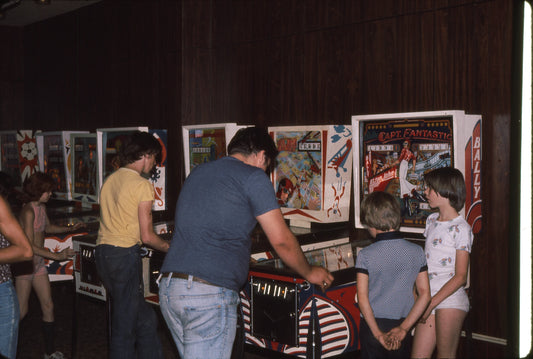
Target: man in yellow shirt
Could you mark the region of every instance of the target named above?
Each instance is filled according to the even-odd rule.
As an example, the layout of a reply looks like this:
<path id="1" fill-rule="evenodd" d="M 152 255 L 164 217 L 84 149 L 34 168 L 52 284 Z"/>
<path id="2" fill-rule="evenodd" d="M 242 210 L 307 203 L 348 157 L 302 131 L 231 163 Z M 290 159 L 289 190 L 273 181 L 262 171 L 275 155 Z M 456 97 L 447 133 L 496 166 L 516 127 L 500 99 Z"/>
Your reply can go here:
<path id="1" fill-rule="evenodd" d="M 109 351 L 109 359 L 124 358 L 163 358 L 161 347 L 157 332 L 157 320 L 154 310 L 144 299 L 140 246 L 144 244 L 160 251 L 167 252 L 170 245 L 154 233 L 152 219 L 152 206 L 155 196 L 152 184 L 140 175 L 150 173 L 156 162 L 156 158 L 161 152 L 161 145 L 151 134 L 144 132 L 135 132 L 125 140 L 119 151 L 120 168 L 110 175 L 103 184 L 100 195 L 100 224 L 95 255 L 98 272 L 111 300 L 111 339 Z"/>

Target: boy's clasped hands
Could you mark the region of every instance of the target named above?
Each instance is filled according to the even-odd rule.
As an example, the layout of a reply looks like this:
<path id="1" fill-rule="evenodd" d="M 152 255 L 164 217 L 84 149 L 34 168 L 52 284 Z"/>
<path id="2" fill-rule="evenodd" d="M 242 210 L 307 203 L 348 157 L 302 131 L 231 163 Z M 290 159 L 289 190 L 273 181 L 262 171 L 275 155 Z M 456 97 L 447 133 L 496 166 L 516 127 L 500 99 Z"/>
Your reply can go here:
<path id="1" fill-rule="evenodd" d="M 406 337 L 407 331 L 400 327 L 396 327 L 387 332 L 388 333 L 383 333 L 376 338 L 384 348 L 390 351 L 400 349 L 402 340 Z"/>

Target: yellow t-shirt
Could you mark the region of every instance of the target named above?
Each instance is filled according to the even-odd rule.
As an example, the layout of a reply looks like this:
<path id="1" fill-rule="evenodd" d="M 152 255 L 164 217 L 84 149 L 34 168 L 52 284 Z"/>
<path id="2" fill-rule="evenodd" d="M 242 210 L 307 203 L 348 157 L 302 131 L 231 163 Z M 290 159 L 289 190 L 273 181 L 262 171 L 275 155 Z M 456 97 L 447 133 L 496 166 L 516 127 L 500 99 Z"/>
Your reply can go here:
<path id="1" fill-rule="evenodd" d="M 146 201 L 154 201 L 155 196 L 152 184 L 146 179 L 140 176 L 136 171 L 122 167 L 109 176 L 102 187 L 100 194 L 100 224 L 97 242 L 97 245 L 106 244 L 122 247 L 130 247 L 136 244 L 141 244 L 141 240 L 138 213 L 138 208 L 140 203 Z"/>

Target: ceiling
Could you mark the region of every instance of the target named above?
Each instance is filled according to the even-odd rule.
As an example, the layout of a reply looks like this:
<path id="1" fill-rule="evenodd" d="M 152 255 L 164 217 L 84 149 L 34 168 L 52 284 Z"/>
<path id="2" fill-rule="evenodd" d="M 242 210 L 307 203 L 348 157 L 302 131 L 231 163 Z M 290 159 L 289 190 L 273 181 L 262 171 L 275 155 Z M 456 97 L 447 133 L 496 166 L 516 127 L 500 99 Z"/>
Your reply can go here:
<path id="1" fill-rule="evenodd" d="M 0 0 L 0 8 L 12 2 L 12 6 L 3 11 L 3 17 L 0 17 L 0 26 L 12 26 L 21 27 L 72 11 L 84 6 L 90 5 L 102 0 L 49 0 L 49 3 L 40 3 L 34 0 Z"/>

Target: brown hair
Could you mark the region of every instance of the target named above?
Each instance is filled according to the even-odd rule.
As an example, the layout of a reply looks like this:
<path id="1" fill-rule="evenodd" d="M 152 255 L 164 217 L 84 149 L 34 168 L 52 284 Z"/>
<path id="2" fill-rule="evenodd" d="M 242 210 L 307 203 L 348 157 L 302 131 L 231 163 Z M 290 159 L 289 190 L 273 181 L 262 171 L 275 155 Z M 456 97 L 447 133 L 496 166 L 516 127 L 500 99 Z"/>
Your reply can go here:
<path id="1" fill-rule="evenodd" d="M 466 197 L 466 187 L 464 178 L 462 173 L 457 169 L 449 167 L 442 167 L 434 170 L 424 175 L 424 179 L 426 186 L 438 193 L 441 196 L 448 199 L 452 207 L 458 212 L 463 208 Z"/>
<path id="2" fill-rule="evenodd" d="M 160 162 L 161 158 L 162 147 L 158 140 L 151 134 L 147 132 L 135 131 L 125 138 L 123 143 L 119 150 L 119 160 L 121 166 L 125 166 L 138 160 L 144 155 L 156 155 L 156 162 Z"/>
<path id="3" fill-rule="evenodd" d="M 55 186 L 54 180 L 47 174 L 40 172 L 36 172 L 25 180 L 23 186 L 23 191 L 27 196 L 29 201 L 34 201 L 39 200 L 42 194 L 53 190 Z"/>
<path id="4" fill-rule="evenodd" d="M 264 127 L 246 127 L 239 130 L 233 137 L 228 146 L 228 155 L 233 155 L 238 153 L 247 156 L 264 150 L 267 163 L 267 172 L 270 173 L 275 169 L 277 163 L 276 160 L 278 153 L 276 146 L 272 138 Z"/>
<path id="5" fill-rule="evenodd" d="M 399 204 L 395 197 L 388 193 L 376 191 L 369 194 L 365 197 L 361 204 L 361 209 L 360 220 L 363 225 L 383 231 L 398 230 L 401 223 L 401 209 Z"/>

